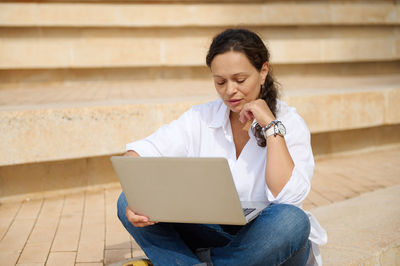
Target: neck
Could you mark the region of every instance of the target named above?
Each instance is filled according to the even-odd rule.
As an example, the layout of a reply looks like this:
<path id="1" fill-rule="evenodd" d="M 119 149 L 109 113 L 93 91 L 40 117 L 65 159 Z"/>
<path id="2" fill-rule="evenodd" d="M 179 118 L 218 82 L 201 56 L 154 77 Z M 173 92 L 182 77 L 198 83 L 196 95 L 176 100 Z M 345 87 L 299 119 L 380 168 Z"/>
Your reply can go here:
<path id="1" fill-rule="evenodd" d="M 232 121 L 238 122 L 239 120 L 239 113 L 234 112 L 230 111 L 230 113 L 229 117 L 232 123 Z"/>

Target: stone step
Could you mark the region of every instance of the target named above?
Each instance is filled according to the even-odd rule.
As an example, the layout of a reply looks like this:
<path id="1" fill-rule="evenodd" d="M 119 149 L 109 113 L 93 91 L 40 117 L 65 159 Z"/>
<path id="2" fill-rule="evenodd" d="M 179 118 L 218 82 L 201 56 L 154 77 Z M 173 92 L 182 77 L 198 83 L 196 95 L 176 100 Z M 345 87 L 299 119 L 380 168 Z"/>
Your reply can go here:
<path id="1" fill-rule="evenodd" d="M 19 86 L 11 81 L 5 81 L 0 88 L 0 110 L 19 110 L 31 106 L 36 109 L 57 104 L 65 105 L 72 104 L 99 103 L 117 100 L 132 101 L 144 101 L 152 99 L 162 99 L 167 100 L 183 98 L 213 97 L 217 95 L 209 70 L 207 76 L 199 78 L 181 77 L 150 78 L 140 79 L 133 78 L 126 80 L 80 80 L 72 81 L 68 80 L 46 84 L 46 81 L 35 83 L 28 87 L 29 82 Z M 400 74 L 346 76 L 308 76 L 301 74 L 281 76 L 277 80 L 281 97 L 298 96 L 314 94 L 323 95 L 338 92 L 347 92 L 372 91 L 376 89 L 385 90 L 398 89 L 400 82 Z"/>
<path id="2" fill-rule="evenodd" d="M 0 69 L 19 69 L 74 68 L 132 67 L 179 66 L 204 66 L 207 50 L 213 36 L 225 28 L 219 27 L 212 27 L 142 28 L 111 28 L 97 27 L 93 28 L 79 27 L 16 27 L 1 27 L 0 32 L 1 40 L 0 59 Z M 400 50 L 398 44 L 400 39 L 399 28 L 393 25 L 368 27 L 369 26 L 320 26 L 248 27 L 259 33 L 265 40 L 271 52 L 271 63 L 276 64 L 294 64 L 354 62 L 377 61 L 392 61 L 400 59 Z"/>
<path id="3" fill-rule="evenodd" d="M 180 94 L 185 90 L 185 95 L 209 93 L 210 90 L 214 90 L 212 83 L 212 76 L 209 68 L 204 64 L 203 66 L 157 67 L 86 68 L 56 69 L 16 69 L 0 70 L 0 105 L 14 104 L 15 100 L 4 94 L 7 90 L 7 94 L 19 94 L 15 91 L 28 91 L 37 90 L 37 94 L 48 94 L 44 91 L 54 90 L 58 92 L 76 90 L 82 91 L 105 90 L 113 91 L 128 90 L 133 90 L 137 87 L 148 87 L 145 92 L 158 90 L 168 94 L 169 89 Z M 400 61 L 376 62 L 323 63 L 309 64 L 269 64 L 276 79 L 284 90 L 290 90 L 315 88 L 322 89 L 326 88 L 335 89 L 341 89 L 350 87 L 364 88 L 385 87 L 400 83 L 398 79 L 400 71 Z M 83 93 L 82 97 L 88 97 L 94 93 L 87 94 Z M 18 102 L 26 102 L 26 100 L 18 100 Z M 64 96 L 69 98 L 69 92 Z M 49 102 L 55 99 L 51 96 Z M 35 97 L 29 101 L 35 101 Z M 174 89 L 179 86 L 179 90 Z M 17 97 L 23 97 L 24 94 Z"/>
<path id="4" fill-rule="evenodd" d="M 391 187 L 363 194 L 361 196 L 326 206 L 316 208 L 311 211 L 317 218 L 328 234 L 328 243 L 320 248 L 324 265 L 399 265 L 400 261 L 400 185 Z"/>
<path id="5" fill-rule="evenodd" d="M 150 4 L 128 1 L 124 3 L 116 3 L 112 1 L 105 1 L 90 3 L 85 3 L 62 1 L 65 3 L 0 3 L 0 25 L 8 27 L 172 27 L 181 26 L 185 27 L 242 25 L 246 26 L 263 25 L 281 26 L 292 25 L 357 25 L 361 24 L 374 25 L 387 25 L 400 24 L 400 4 L 395 1 L 346 1 L 297 1 L 293 2 L 277 1 L 262 2 L 258 1 L 241 1 L 228 2 L 224 1 L 212 1 L 215 3 L 206 3 L 210 1 L 189 1 L 154 1 Z"/>
<path id="6" fill-rule="evenodd" d="M 121 92 L 120 91 L 96 90 L 92 91 L 91 101 L 79 101 L 85 92 L 77 90 L 73 91 L 69 101 L 46 101 L 46 98 L 58 97 L 60 92 L 54 91 L 43 92 L 39 94 L 34 89 L 30 94 L 27 90 L 19 92 L 20 96 L 36 98 L 35 102 L 22 102 L 12 105 L 2 105 L 0 109 L 0 130 L 2 137 L 0 144 L 0 166 L 8 165 L 109 155 L 123 152 L 126 143 L 145 137 L 162 125 L 176 118 L 193 105 L 218 98 L 212 88 L 209 93 L 176 97 L 179 93 L 168 90 L 171 94 L 160 92 L 149 91 L 146 97 L 140 98 L 137 92 L 149 90 L 149 86 L 138 90 Z M 294 106 L 305 120 L 313 134 L 317 133 L 348 130 L 378 126 L 392 125 L 397 126 L 400 122 L 400 112 L 398 103 L 400 99 L 400 89 L 397 82 L 385 86 L 373 88 L 320 89 L 294 90 L 285 91 L 282 98 L 290 105 Z M 66 95 L 65 90 L 61 97 Z M 29 152 L 25 151 L 29 146 Z"/>

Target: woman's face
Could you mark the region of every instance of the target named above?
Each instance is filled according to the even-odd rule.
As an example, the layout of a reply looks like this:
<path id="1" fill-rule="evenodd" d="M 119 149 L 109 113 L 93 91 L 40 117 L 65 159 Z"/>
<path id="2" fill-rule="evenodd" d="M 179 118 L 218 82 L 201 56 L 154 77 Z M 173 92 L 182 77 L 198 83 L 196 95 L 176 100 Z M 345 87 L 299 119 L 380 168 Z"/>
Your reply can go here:
<path id="1" fill-rule="evenodd" d="M 243 52 L 230 51 L 225 53 L 215 56 L 211 63 L 211 71 L 213 75 L 214 83 L 218 94 L 225 104 L 231 111 L 236 113 L 240 112 L 244 105 L 247 103 L 257 99 L 260 93 L 260 87 L 264 82 L 268 72 L 268 63 L 266 62 L 263 66 L 260 72 L 254 67 Z"/>

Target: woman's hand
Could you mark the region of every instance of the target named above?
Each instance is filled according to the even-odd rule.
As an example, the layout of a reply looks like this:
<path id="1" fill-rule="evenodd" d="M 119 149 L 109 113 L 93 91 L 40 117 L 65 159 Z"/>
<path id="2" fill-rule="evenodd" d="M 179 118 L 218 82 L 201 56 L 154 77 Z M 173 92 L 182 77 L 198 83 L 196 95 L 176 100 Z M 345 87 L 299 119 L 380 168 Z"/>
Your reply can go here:
<path id="1" fill-rule="evenodd" d="M 158 222 L 152 221 L 150 221 L 148 217 L 142 215 L 136 214 L 128 207 L 126 207 L 126 216 L 129 221 L 136 227 L 143 227 L 151 225 L 153 225 Z M 124 155 L 124 156 L 128 156 L 139 157 L 139 154 L 132 150 L 128 150 Z"/>
<path id="2" fill-rule="evenodd" d="M 139 154 L 132 150 L 127 151 L 124 155 L 125 156 L 141 157 L 139 155 Z"/>
<path id="3" fill-rule="evenodd" d="M 245 104 L 239 114 L 239 119 L 242 123 L 246 123 L 246 121 L 251 120 L 255 118 L 259 125 L 263 127 L 267 126 L 271 121 L 275 120 L 275 118 L 273 114 L 269 108 L 266 102 L 262 99 L 258 99 Z"/>
<path id="4" fill-rule="evenodd" d="M 147 226 L 156 224 L 158 222 L 152 221 L 150 221 L 148 217 L 137 214 L 136 214 L 128 207 L 126 207 L 126 216 L 129 221 L 136 227 L 145 227 Z"/>

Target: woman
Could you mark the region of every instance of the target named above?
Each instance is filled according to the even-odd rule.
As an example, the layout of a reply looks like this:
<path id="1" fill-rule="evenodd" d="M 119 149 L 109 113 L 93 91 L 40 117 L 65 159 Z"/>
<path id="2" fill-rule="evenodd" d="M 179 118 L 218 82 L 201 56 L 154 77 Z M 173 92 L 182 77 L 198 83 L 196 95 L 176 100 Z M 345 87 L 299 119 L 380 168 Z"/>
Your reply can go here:
<path id="1" fill-rule="evenodd" d="M 146 139 L 128 144 L 126 156 L 159 156 L 224 157 L 228 160 L 239 196 L 241 201 L 263 201 L 270 203 L 255 220 L 244 226 L 157 223 L 127 207 L 126 199 L 123 192 L 118 201 L 118 216 L 125 227 L 155 265 L 217 265 L 289 265 L 322 264 L 317 244 L 326 243 L 326 233 L 312 216 L 301 210 L 301 204 L 309 192 L 314 163 L 310 142 L 310 133 L 303 119 L 299 116 L 294 108 L 277 99 L 278 92 L 269 63 L 269 52 L 258 35 L 246 29 L 228 29 L 214 37 L 206 58 L 206 62 L 211 71 L 220 99 L 191 108 L 178 119 L 160 129 Z"/>

